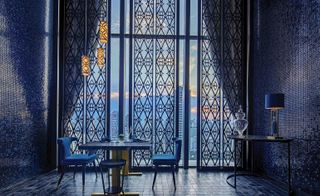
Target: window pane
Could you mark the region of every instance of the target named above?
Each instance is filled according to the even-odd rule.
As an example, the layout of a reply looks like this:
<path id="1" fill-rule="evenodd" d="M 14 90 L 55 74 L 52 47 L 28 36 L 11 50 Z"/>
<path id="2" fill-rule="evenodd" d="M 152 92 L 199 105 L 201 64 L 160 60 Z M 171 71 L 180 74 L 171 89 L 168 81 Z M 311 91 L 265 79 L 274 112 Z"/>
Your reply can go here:
<path id="1" fill-rule="evenodd" d="M 119 33 L 120 31 L 120 1 L 118 0 L 112 0 L 111 5 L 111 33 Z"/>
<path id="2" fill-rule="evenodd" d="M 191 0 L 190 13 L 190 35 L 197 35 L 198 33 L 198 0 Z"/>
<path id="3" fill-rule="evenodd" d="M 125 34 L 129 34 L 130 24 L 130 0 L 125 0 Z"/>
<path id="4" fill-rule="evenodd" d="M 184 139 L 183 141 L 184 135 L 184 113 L 185 115 L 184 108 L 184 89 L 185 87 L 183 73 L 184 75 L 185 49 L 185 40 L 180 40 L 179 43 L 179 95 L 178 99 L 179 103 L 179 138 L 183 139 L 182 140 L 182 146 L 184 146 Z M 184 152 L 182 149 L 181 154 L 181 158 L 180 165 L 183 166 L 184 160 L 183 162 L 184 156 Z M 181 148 L 184 149 L 184 148 L 185 147 Z"/>
<path id="5" fill-rule="evenodd" d="M 117 38 L 112 38 L 111 41 L 112 48 L 111 51 L 111 64 L 109 65 L 111 70 L 111 83 L 110 88 L 111 86 L 110 113 L 110 134 L 111 138 L 116 137 L 118 136 L 119 116 L 119 39 Z"/>
<path id="6" fill-rule="evenodd" d="M 196 166 L 197 154 L 197 119 L 198 121 L 197 114 L 197 91 L 198 87 L 197 82 L 197 73 L 198 69 L 197 62 L 197 40 L 191 40 L 190 43 L 190 71 L 189 75 L 190 79 L 190 85 L 189 83 L 190 89 L 190 110 L 189 115 L 190 113 L 189 132 L 189 166 Z"/>
<path id="7" fill-rule="evenodd" d="M 129 129 L 129 87 L 130 89 L 129 80 L 129 60 L 129 39 L 125 39 L 125 75 L 124 90 L 125 94 L 124 105 L 125 103 L 124 110 L 124 133 L 128 133 Z"/>
<path id="8" fill-rule="evenodd" d="M 179 13 L 180 17 L 179 26 L 180 30 L 178 31 L 180 31 L 180 35 L 185 35 L 185 27 L 186 29 L 185 25 L 186 19 L 185 21 L 186 16 L 186 12 L 185 1 L 187 0 L 180 0 L 180 9 L 179 7 L 180 15 Z"/>

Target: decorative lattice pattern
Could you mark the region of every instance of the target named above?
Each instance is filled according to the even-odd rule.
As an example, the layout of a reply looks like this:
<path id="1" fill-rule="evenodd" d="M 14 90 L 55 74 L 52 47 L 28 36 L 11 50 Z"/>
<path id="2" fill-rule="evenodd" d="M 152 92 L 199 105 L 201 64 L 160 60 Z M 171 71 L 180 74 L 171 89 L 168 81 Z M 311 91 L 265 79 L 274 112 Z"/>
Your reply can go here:
<path id="1" fill-rule="evenodd" d="M 201 166 L 218 166 L 221 164 L 220 160 L 221 154 L 220 150 L 221 146 L 221 120 L 221 104 L 220 100 L 221 96 L 221 81 L 218 79 L 221 77 L 220 58 L 221 60 L 220 52 L 221 48 L 220 47 L 221 28 L 220 19 L 221 18 L 220 1 L 214 1 L 206 0 L 203 1 L 202 22 L 202 33 L 203 37 L 202 41 L 201 62 L 201 114 L 201 136 L 200 140 L 201 146 L 201 153 L 200 157 L 201 161 Z"/>
<path id="2" fill-rule="evenodd" d="M 69 39 L 65 39 L 64 48 L 64 52 L 65 56 L 64 61 L 64 84 L 63 88 L 64 94 L 64 104 L 63 127 L 64 135 L 78 138 L 78 143 L 83 143 L 84 137 L 83 131 L 84 129 L 84 90 L 83 92 L 84 81 L 83 77 L 81 73 L 81 57 L 85 48 L 85 29 L 83 28 L 85 24 L 85 15 L 83 14 L 85 9 L 85 1 L 70 1 L 65 1 L 65 8 L 66 12 L 65 19 L 65 34 Z M 72 150 L 74 151 L 78 148 L 74 148 Z"/>
<path id="3" fill-rule="evenodd" d="M 237 111 L 242 99 L 242 81 L 243 77 L 242 70 L 243 55 L 242 53 L 243 47 L 242 43 L 243 31 L 242 22 L 243 18 L 242 9 L 242 1 L 237 1 L 229 0 L 221 2 L 220 0 L 204 0 L 202 6 L 202 38 L 201 45 L 202 49 L 201 54 L 201 124 L 200 145 L 201 149 L 200 154 L 200 167 L 226 167 L 234 165 L 233 142 L 226 137 L 234 133 L 231 123 L 232 115 Z M 241 146 L 238 149 L 240 155 Z M 241 160 L 239 155 L 237 161 Z"/>
<path id="4" fill-rule="evenodd" d="M 134 33 L 137 34 L 142 34 L 147 35 L 154 34 L 154 0 L 147 0 L 143 1 L 139 0 L 135 0 L 134 3 Z"/>
<path id="5" fill-rule="evenodd" d="M 91 73 L 86 79 L 86 142 L 101 141 L 101 139 L 105 137 L 106 131 L 106 94 L 107 90 L 106 79 L 106 69 L 107 65 L 100 67 L 97 60 L 97 48 L 103 48 L 105 52 L 107 44 L 101 44 L 99 41 L 99 29 L 100 21 L 105 21 L 107 17 L 107 0 L 89 0 L 88 3 L 88 47 L 87 51 L 90 58 Z M 97 153 L 101 160 L 104 156 L 104 151 L 98 151 Z M 107 56 L 106 54 L 103 56 Z"/>
<path id="6" fill-rule="evenodd" d="M 63 119 L 64 135 L 78 138 L 78 142 L 73 149 L 77 152 L 77 145 L 87 142 L 99 141 L 105 136 L 106 130 L 106 94 L 107 90 L 106 79 L 107 75 L 106 66 L 100 68 L 97 64 L 97 48 L 103 48 L 106 53 L 106 45 L 99 43 L 99 27 L 100 21 L 106 20 L 107 14 L 107 0 L 99 0 L 87 1 L 87 4 L 84 0 L 80 1 L 69 0 L 65 2 L 66 17 L 65 15 L 65 44 L 64 48 L 65 52 L 64 79 L 64 114 Z M 80 58 L 85 52 L 90 58 L 90 65 L 91 71 L 90 75 L 84 78 L 80 71 L 81 65 Z M 97 152 L 100 159 L 104 159 L 104 154 L 101 150 Z M 85 28 L 85 12 L 87 6 L 87 29 Z M 84 38 L 87 30 L 87 40 Z"/>
<path id="7" fill-rule="evenodd" d="M 223 102 L 223 131 L 223 166 L 233 166 L 235 158 L 234 155 L 233 141 L 227 138 L 227 136 L 232 134 L 236 134 L 231 125 L 232 115 L 238 110 L 240 105 L 242 105 L 243 79 L 242 69 L 243 57 L 243 30 L 242 17 L 243 13 L 242 6 L 242 1 L 236 1 L 228 0 L 224 2 L 224 23 L 223 30 L 224 34 L 223 51 L 224 49 L 223 56 L 224 60 L 223 73 L 223 91 L 224 95 Z M 240 165 L 241 159 L 241 147 L 242 146 L 238 145 L 237 152 L 237 165 Z"/>
<path id="8" fill-rule="evenodd" d="M 175 23 L 175 0 L 156 0 L 156 34 L 159 35 L 175 35 Z"/>
<path id="9" fill-rule="evenodd" d="M 154 104 L 153 103 L 153 87 L 154 83 L 153 78 L 153 73 L 154 55 L 153 51 L 154 45 L 153 40 L 149 39 L 135 39 L 134 44 L 134 52 L 135 50 L 134 59 L 134 101 L 133 118 L 133 122 L 134 136 L 141 139 L 146 140 L 152 140 L 153 132 L 153 120 L 154 122 L 153 108 Z M 138 150 L 133 152 L 133 165 L 137 165 L 137 166 L 150 164 L 150 151 L 145 151 Z"/>
<path id="10" fill-rule="evenodd" d="M 133 92 L 132 111 L 131 115 L 132 120 L 133 136 L 140 139 L 152 141 L 153 145 L 152 150 L 134 150 L 131 155 L 132 159 L 131 165 L 134 167 L 151 166 L 150 156 L 154 153 L 174 153 L 174 146 L 172 141 L 175 131 L 176 99 L 175 92 L 177 45 L 177 39 L 188 39 L 177 34 L 176 26 L 180 25 L 177 21 L 176 13 L 177 7 L 176 0 L 134 0 L 132 8 L 133 14 L 129 16 L 132 22 L 132 40 L 130 57 L 133 62 L 130 84 Z M 233 143 L 226 137 L 234 132 L 230 124 L 231 119 L 242 99 L 242 74 L 243 24 L 242 1 L 228 0 L 202 0 L 201 22 L 200 81 L 200 106 L 201 110 L 200 123 L 200 156 L 200 167 L 213 167 L 230 166 L 234 165 Z M 63 121 L 64 135 L 77 137 L 80 143 L 99 141 L 106 136 L 107 130 L 106 124 L 107 108 L 108 66 L 98 66 L 97 61 L 97 48 L 102 48 L 104 52 L 104 58 L 108 57 L 108 51 L 106 45 L 99 42 L 99 25 L 101 21 L 107 21 L 109 0 L 76 1 L 72 0 L 67 0 L 65 6 L 65 59 L 63 80 L 64 84 L 64 112 Z M 80 59 L 85 52 L 90 58 L 90 75 L 84 78 L 81 74 Z M 85 31 L 85 10 L 87 10 L 87 35 Z M 100 159 L 104 158 L 104 152 L 98 152 Z"/>
<path id="11" fill-rule="evenodd" d="M 175 53 L 176 43 L 174 39 L 162 39 L 147 37 L 144 39 L 134 39 L 134 81 L 133 85 L 134 93 L 133 120 L 133 128 L 135 137 L 153 142 L 153 152 L 137 150 L 133 151 L 133 159 L 132 164 L 134 167 L 145 166 L 150 166 L 151 163 L 150 158 L 152 153 L 173 153 L 173 147 L 172 138 L 174 134 L 174 111 L 175 98 L 174 94 L 175 80 Z M 153 35 L 175 35 L 175 0 L 152 0 L 140 1 L 136 0 L 134 3 L 134 25 L 133 33 L 155 36 Z"/>
<path id="12" fill-rule="evenodd" d="M 171 39 L 157 39 L 156 42 L 156 47 L 155 80 L 156 84 L 155 117 L 155 129 L 157 130 L 155 133 L 155 151 L 158 153 L 173 153 L 173 143 L 172 139 L 174 132 L 174 110 L 175 98 L 174 94 L 175 68 L 175 40 Z"/>

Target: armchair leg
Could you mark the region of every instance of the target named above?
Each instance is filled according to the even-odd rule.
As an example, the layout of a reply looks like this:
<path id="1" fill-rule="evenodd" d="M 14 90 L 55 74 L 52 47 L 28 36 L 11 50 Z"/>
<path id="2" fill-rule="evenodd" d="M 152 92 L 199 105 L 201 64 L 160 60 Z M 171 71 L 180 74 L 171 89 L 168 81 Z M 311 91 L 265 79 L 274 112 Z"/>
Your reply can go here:
<path id="1" fill-rule="evenodd" d="M 153 182 L 152 188 L 154 188 L 154 186 L 156 179 L 158 167 L 159 166 L 155 165 L 155 170 Z"/>
<path id="2" fill-rule="evenodd" d="M 75 180 L 76 169 L 77 171 L 77 166 L 74 166 L 74 172 L 73 177 Z"/>
<path id="3" fill-rule="evenodd" d="M 174 165 L 171 165 L 172 172 L 173 176 L 174 188 L 176 188 L 175 175 L 175 169 Z"/>
<path id="4" fill-rule="evenodd" d="M 98 178 L 97 169 L 95 159 L 93 163 L 94 167 L 96 176 L 96 178 Z"/>
<path id="5" fill-rule="evenodd" d="M 104 194 L 106 194 L 105 186 L 104 182 L 103 171 L 101 166 L 100 165 L 100 169 L 102 181 Z"/>
<path id="6" fill-rule="evenodd" d="M 64 175 L 64 171 L 65 169 L 63 165 L 61 168 L 61 174 L 57 184 L 57 187 L 58 189 L 61 182 Z"/>
<path id="7" fill-rule="evenodd" d="M 110 172 L 108 167 L 107 170 L 107 174 L 106 174 L 108 181 L 108 187 L 111 187 L 110 182 Z"/>
<path id="8" fill-rule="evenodd" d="M 85 175 L 86 169 L 86 165 L 81 166 L 83 167 L 82 170 L 82 177 L 83 187 L 85 184 Z"/>
<path id="9" fill-rule="evenodd" d="M 125 166 L 123 166 L 122 169 L 122 176 L 121 189 L 122 195 L 126 195 L 124 193 L 124 186 L 123 188 L 124 184 L 124 177 L 125 173 L 124 175 Z"/>

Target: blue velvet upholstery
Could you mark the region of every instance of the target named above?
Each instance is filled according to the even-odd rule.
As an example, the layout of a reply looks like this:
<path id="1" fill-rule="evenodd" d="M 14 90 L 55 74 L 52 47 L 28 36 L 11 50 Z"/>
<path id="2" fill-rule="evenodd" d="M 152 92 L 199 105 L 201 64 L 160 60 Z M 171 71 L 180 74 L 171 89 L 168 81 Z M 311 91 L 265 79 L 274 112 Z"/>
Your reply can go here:
<path id="1" fill-rule="evenodd" d="M 58 138 L 58 142 L 59 158 L 59 163 L 60 165 L 62 161 L 67 157 L 71 156 L 71 153 L 70 146 L 72 142 L 72 141 L 76 141 L 76 138 L 68 137 L 64 137 L 62 138 Z"/>
<path id="2" fill-rule="evenodd" d="M 179 162 L 181 157 L 181 150 L 182 144 L 182 140 L 178 139 L 176 141 L 175 139 L 176 146 L 175 151 L 175 155 L 174 155 L 177 162 L 176 164 L 178 165 Z"/>
<path id="3" fill-rule="evenodd" d="M 93 163 L 96 168 L 95 161 L 97 159 L 97 155 L 95 154 L 72 154 L 70 148 L 70 146 L 72 142 L 77 140 L 76 138 L 70 137 L 61 137 L 63 138 L 58 138 L 59 162 L 59 166 L 61 167 L 61 176 L 58 182 L 58 187 L 64 175 L 65 166 L 66 167 L 71 165 L 74 166 L 82 166 L 83 170 L 82 173 L 83 177 L 83 186 L 85 183 L 85 173 L 86 165 L 90 163 Z"/>
<path id="4" fill-rule="evenodd" d="M 180 140 L 175 140 L 175 154 L 156 154 L 152 156 L 152 160 L 154 165 L 173 165 L 171 164 L 177 165 L 180 160 L 181 154 L 181 145 L 182 141 Z"/>
<path id="5" fill-rule="evenodd" d="M 98 157 L 94 154 L 74 154 L 76 155 L 72 155 L 65 158 L 61 163 L 64 165 L 80 165 L 87 164 L 95 160 Z"/>
<path id="6" fill-rule="evenodd" d="M 173 177 L 174 187 L 176 187 L 175 180 L 175 174 L 174 176 L 175 169 L 174 169 L 175 167 L 178 168 L 179 160 L 180 162 L 181 153 L 181 149 L 182 141 L 179 139 L 174 139 L 176 145 L 175 146 L 175 153 L 173 154 L 156 154 L 151 158 L 153 163 L 155 167 L 155 171 L 153 183 L 152 189 L 154 186 L 155 182 L 159 166 L 170 166 L 172 170 Z"/>
<path id="7" fill-rule="evenodd" d="M 72 155 L 71 153 L 70 146 L 72 142 L 78 140 L 75 138 L 68 137 L 58 138 L 59 154 L 59 161 L 60 165 L 81 165 L 90 163 L 96 159 L 98 157 L 94 154 L 76 154 Z"/>
<path id="8" fill-rule="evenodd" d="M 174 164 L 176 163 L 176 159 L 174 155 L 170 154 L 155 154 L 152 158 L 153 164 L 156 165 L 169 165 Z"/>

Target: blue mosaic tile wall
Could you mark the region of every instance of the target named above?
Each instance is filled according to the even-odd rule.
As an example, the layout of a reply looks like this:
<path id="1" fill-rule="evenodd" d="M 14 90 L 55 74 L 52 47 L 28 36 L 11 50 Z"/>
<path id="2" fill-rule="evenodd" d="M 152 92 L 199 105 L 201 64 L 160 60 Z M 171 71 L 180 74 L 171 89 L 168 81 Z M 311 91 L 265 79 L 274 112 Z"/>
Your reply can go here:
<path id="1" fill-rule="evenodd" d="M 264 96 L 266 93 L 281 92 L 285 94 L 285 109 L 281 110 L 280 115 L 280 134 L 286 137 L 290 137 L 295 139 L 292 146 L 293 187 L 296 191 L 300 191 L 320 194 L 320 97 L 320 0 L 303 1 L 299 0 L 259 0 L 254 2 L 253 10 L 253 55 L 251 71 L 252 75 L 251 96 L 253 101 L 252 106 L 252 121 L 253 129 L 256 134 L 268 135 L 270 128 L 270 112 L 264 109 Z M 270 176 L 280 181 L 285 182 L 287 173 L 287 153 L 285 145 L 277 144 L 255 145 L 256 155 L 256 166 Z"/>
<path id="2" fill-rule="evenodd" d="M 52 168 L 51 156 L 50 153 L 54 155 L 50 138 L 54 138 L 55 131 L 53 128 L 55 121 L 56 105 L 55 101 L 56 91 L 56 76 L 54 26 L 53 20 L 54 10 L 54 0 L 48 0 L 39 1 L 31 0 L 25 1 L 5 0 L 1 0 L 0 3 L 0 107 L 0 187 L 6 186 L 21 179 L 32 176 L 49 169 Z"/>

